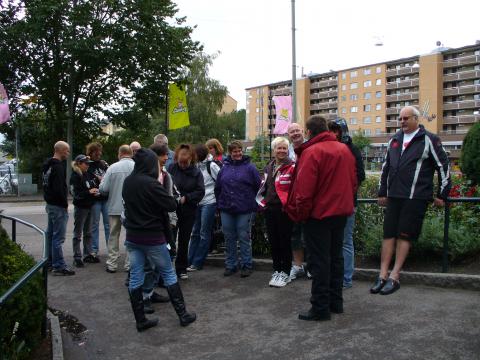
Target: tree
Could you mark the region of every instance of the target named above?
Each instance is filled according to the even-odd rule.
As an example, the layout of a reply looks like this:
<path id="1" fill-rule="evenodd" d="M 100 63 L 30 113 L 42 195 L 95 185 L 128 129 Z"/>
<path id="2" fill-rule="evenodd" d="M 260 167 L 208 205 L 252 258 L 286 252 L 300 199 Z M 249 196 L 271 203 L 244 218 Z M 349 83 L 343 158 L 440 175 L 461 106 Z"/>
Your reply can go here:
<path id="1" fill-rule="evenodd" d="M 163 108 L 168 82 L 182 77 L 185 67 L 201 47 L 190 38 L 192 28 L 183 25 L 185 18 L 175 18 L 177 10 L 171 0 L 158 1 L 146 0 L 99 1 L 79 0 L 36 0 L 30 1 L 4 0 L 0 17 L 0 80 L 8 90 L 15 115 L 18 111 L 22 95 L 36 98 L 32 107 L 44 111 L 50 130 L 44 141 L 44 146 L 51 147 L 56 140 L 67 137 L 72 142 L 73 134 L 86 133 L 90 138 L 98 133 L 104 120 L 135 106 L 140 107 L 143 113 L 149 114 L 156 108 Z M 13 133 L 11 124 L 2 128 L 10 139 Z"/>
<path id="2" fill-rule="evenodd" d="M 480 184 L 480 123 L 476 122 L 471 128 L 464 139 L 462 149 L 460 160 L 460 165 L 461 171 L 465 174 L 468 179 L 472 181 L 474 185 Z"/>
<path id="3" fill-rule="evenodd" d="M 353 135 L 352 140 L 353 144 L 358 147 L 361 151 L 364 151 L 364 149 L 369 147 L 371 143 L 370 139 L 364 135 L 363 131 L 360 128 L 359 131 Z"/>

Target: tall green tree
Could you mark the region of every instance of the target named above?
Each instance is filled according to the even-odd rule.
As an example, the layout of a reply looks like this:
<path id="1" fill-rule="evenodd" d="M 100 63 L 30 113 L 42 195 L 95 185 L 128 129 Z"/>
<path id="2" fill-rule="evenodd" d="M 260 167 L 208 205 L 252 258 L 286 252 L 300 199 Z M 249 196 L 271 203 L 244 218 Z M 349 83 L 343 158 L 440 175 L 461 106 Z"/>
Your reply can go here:
<path id="1" fill-rule="evenodd" d="M 56 140 L 67 137 L 71 139 L 83 131 L 91 137 L 98 133 L 103 120 L 134 106 L 139 106 L 146 114 L 164 106 L 167 83 L 182 77 L 185 67 L 201 47 L 190 38 L 192 28 L 184 25 L 185 18 L 176 18 L 177 8 L 171 0 L 95 0 L 35 0 L 29 1 L 3 0 L 0 15 L 0 80 L 8 89 L 15 116 L 20 105 L 21 96 L 29 96 L 34 100 L 31 106 L 44 111 L 49 130 L 43 144 L 49 148 Z M 10 138 L 14 135 L 10 124 L 1 128 Z"/>
<path id="2" fill-rule="evenodd" d="M 460 160 L 460 166 L 462 171 L 466 176 L 470 180 L 475 184 L 480 184 L 480 123 L 475 123 L 472 127 L 467 134 L 463 142 L 462 150 Z"/>

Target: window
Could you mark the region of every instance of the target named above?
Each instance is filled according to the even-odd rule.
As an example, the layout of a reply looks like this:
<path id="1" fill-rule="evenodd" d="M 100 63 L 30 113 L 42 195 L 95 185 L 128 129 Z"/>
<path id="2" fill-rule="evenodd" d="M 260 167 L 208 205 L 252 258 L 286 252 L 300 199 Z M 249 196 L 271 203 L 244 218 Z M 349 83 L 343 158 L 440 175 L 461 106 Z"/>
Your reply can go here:
<path id="1" fill-rule="evenodd" d="M 357 89 L 358 87 L 358 83 L 351 83 L 350 85 L 350 89 Z"/>
<path id="2" fill-rule="evenodd" d="M 376 111 L 381 110 L 382 106 L 381 108 L 381 104 L 376 104 L 375 106 L 375 110 L 378 110 Z"/>
<path id="3" fill-rule="evenodd" d="M 369 104 L 367 104 L 363 106 L 363 111 L 365 112 L 369 112 L 371 109 L 371 105 Z"/>
<path id="4" fill-rule="evenodd" d="M 381 135 L 381 129 L 377 128 L 375 130 L 375 134 L 377 135 Z"/>
<path id="5" fill-rule="evenodd" d="M 344 114 L 346 114 L 347 110 L 345 107 L 342 107 L 341 109 L 341 113 Z"/>
<path id="6" fill-rule="evenodd" d="M 371 118 L 369 117 L 364 117 L 363 120 L 363 124 L 370 124 L 371 122 Z"/>
<path id="7" fill-rule="evenodd" d="M 350 73 L 350 77 L 353 78 L 357 77 L 357 71 L 351 71 Z"/>
<path id="8" fill-rule="evenodd" d="M 376 85 L 381 85 L 382 82 L 381 79 L 376 79 Z"/>
<path id="9" fill-rule="evenodd" d="M 346 78 L 346 74 L 344 71 L 341 75 L 342 80 L 345 80 Z"/>
<path id="10" fill-rule="evenodd" d="M 358 111 L 358 107 L 356 106 L 352 106 L 350 110 L 351 113 L 357 113 Z"/>
<path id="11" fill-rule="evenodd" d="M 257 113 L 261 110 L 257 107 L 256 110 Z"/>
<path id="12" fill-rule="evenodd" d="M 480 55 L 480 50 L 476 50 L 474 53 L 474 55 Z"/>
<path id="13" fill-rule="evenodd" d="M 366 80 L 368 81 L 364 81 L 363 86 L 366 87 L 370 87 L 372 84 L 371 80 Z"/>
<path id="14" fill-rule="evenodd" d="M 382 96 L 382 92 L 381 91 L 377 91 L 375 94 L 376 99 L 377 98 L 381 98 Z"/>
<path id="15" fill-rule="evenodd" d="M 341 96 L 341 101 L 346 101 L 346 96 L 344 95 Z"/>
<path id="16" fill-rule="evenodd" d="M 350 100 L 354 101 L 358 100 L 358 95 L 356 94 L 351 94 L 350 96 Z"/>
<path id="17" fill-rule="evenodd" d="M 366 100 L 371 99 L 371 94 L 370 92 L 366 92 L 365 94 L 364 92 L 364 99 Z"/>
<path id="18" fill-rule="evenodd" d="M 365 68 L 364 71 L 364 75 L 370 75 L 371 73 L 371 69 L 369 68 Z"/>
<path id="19" fill-rule="evenodd" d="M 480 83 L 480 79 L 475 79 L 474 81 L 474 85 L 479 85 Z"/>
<path id="20" fill-rule="evenodd" d="M 342 91 L 345 91 L 346 90 L 346 86 L 344 83 L 341 87 Z"/>
<path id="21" fill-rule="evenodd" d="M 381 116 L 376 116 L 375 121 L 377 123 L 381 123 Z"/>
<path id="22" fill-rule="evenodd" d="M 365 129 L 364 132 L 365 136 L 371 136 L 371 129 Z"/>
<path id="23" fill-rule="evenodd" d="M 382 68 L 379 66 L 377 67 L 376 68 L 376 73 L 379 74 L 382 72 Z"/>
<path id="24" fill-rule="evenodd" d="M 356 125 L 357 123 L 357 119 L 355 117 L 351 117 L 353 118 L 350 118 L 350 124 L 352 125 Z"/>

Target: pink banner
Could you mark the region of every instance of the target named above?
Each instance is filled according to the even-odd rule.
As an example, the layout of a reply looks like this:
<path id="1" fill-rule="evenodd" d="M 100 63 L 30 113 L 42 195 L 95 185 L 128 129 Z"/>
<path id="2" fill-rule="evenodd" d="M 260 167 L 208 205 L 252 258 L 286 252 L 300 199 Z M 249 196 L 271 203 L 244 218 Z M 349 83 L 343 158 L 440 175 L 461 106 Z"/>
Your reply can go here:
<path id="1" fill-rule="evenodd" d="M 275 104 L 276 114 L 276 122 L 275 127 L 273 133 L 278 135 L 282 134 L 286 134 L 292 119 L 292 98 L 289 94 L 289 96 L 276 96 L 272 98 Z"/>
<path id="2" fill-rule="evenodd" d="M 3 84 L 0 83 L 0 124 L 2 124 L 9 121 L 10 119 L 10 114 L 8 102 L 8 97 L 5 89 L 3 85 Z"/>

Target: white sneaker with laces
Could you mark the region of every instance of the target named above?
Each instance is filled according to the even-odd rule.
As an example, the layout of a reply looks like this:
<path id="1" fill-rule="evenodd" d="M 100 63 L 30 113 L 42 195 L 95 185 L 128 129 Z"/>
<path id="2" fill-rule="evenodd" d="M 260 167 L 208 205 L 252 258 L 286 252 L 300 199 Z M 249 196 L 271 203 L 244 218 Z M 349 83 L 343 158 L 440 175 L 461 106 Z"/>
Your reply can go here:
<path id="1" fill-rule="evenodd" d="M 274 286 L 279 288 L 283 287 L 287 285 L 286 278 L 288 278 L 288 276 L 283 272 L 282 272 L 278 274 L 277 280 Z"/>
<path id="2" fill-rule="evenodd" d="M 279 274 L 278 270 L 277 272 L 276 270 L 272 275 L 271 279 L 269 283 L 269 286 L 274 287 L 278 278 Z"/>
<path id="3" fill-rule="evenodd" d="M 291 282 L 291 278 L 290 277 L 287 273 L 283 272 L 281 272 L 280 275 L 284 281 L 285 283 L 285 285 Z"/>
<path id="4" fill-rule="evenodd" d="M 186 268 L 186 271 L 189 272 L 197 271 L 198 270 L 194 265 L 190 265 L 190 266 Z"/>
<path id="5" fill-rule="evenodd" d="M 290 277 L 289 275 L 290 280 L 294 280 L 305 276 L 305 271 L 303 267 L 304 266 L 301 266 L 293 265 L 290 272 Z"/>

